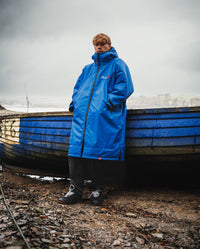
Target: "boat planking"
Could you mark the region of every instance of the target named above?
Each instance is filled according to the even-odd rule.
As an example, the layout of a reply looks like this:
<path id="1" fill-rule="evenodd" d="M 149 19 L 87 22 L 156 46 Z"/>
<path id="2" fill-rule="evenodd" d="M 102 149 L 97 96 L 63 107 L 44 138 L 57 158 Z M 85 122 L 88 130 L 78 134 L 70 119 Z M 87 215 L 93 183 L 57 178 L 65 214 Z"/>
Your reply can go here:
<path id="1" fill-rule="evenodd" d="M 120 177 L 123 166 L 130 170 L 147 165 L 159 165 L 159 167 L 164 167 L 164 165 L 174 165 L 185 166 L 198 165 L 200 161 L 200 107 L 178 107 L 176 108 L 160 108 L 127 110 L 126 140 L 126 152 L 125 163 L 114 161 L 109 161 L 109 165 L 105 165 L 105 169 L 113 176 L 113 172 L 117 172 Z M 73 114 L 69 112 L 45 112 L 41 113 L 30 113 L 0 116 L 0 163 L 6 167 L 21 172 L 35 174 L 54 176 L 62 176 L 66 177 L 69 175 L 68 171 L 67 156 L 69 144 L 69 139 Z"/>

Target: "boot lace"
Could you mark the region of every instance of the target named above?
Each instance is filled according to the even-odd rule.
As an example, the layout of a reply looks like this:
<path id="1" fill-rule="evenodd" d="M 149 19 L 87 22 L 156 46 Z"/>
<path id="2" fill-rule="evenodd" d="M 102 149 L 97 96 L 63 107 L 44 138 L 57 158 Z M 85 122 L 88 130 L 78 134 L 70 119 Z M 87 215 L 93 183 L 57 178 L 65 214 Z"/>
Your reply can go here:
<path id="1" fill-rule="evenodd" d="M 98 198 L 100 196 L 101 190 L 99 189 L 95 189 L 97 190 L 92 191 L 90 195 L 90 197 Z"/>
<path id="2" fill-rule="evenodd" d="M 72 184 L 70 184 L 69 190 L 65 196 L 66 197 L 68 197 L 74 195 L 75 193 L 74 194 L 75 186 Z"/>

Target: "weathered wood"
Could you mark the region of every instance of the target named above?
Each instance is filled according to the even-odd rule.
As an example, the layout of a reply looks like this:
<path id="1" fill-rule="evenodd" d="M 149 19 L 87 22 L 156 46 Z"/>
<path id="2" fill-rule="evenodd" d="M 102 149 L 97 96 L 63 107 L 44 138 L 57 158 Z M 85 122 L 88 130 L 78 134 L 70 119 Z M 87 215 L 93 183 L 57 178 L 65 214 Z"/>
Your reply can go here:
<path id="1" fill-rule="evenodd" d="M 133 167 L 134 163 L 149 162 L 153 163 L 158 162 L 170 161 L 183 163 L 189 160 L 192 162 L 200 161 L 200 107 L 182 107 L 178 108 L 165 108 L 138 110 L 128 110 L 126 133 L 126 161 L 129 167 Z M 0 162 L 7 166 L 21 166 L 27 168 L 34 168 L 43 171 L 48 169 L 48 173 L 58 171 L 66 172 L 67 158 L 71 125 L 73 114 L 69 112 L 50 112 L 46 113 L 32 113 L 8 115 L 0 117 Z"/>

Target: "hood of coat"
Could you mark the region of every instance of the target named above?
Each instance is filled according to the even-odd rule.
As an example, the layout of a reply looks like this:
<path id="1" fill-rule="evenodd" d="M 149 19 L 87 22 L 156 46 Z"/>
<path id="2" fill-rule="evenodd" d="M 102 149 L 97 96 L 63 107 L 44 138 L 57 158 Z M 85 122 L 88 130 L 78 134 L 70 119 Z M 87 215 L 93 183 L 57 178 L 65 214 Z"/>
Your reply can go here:
<path id="1" fill-rule="evenodd" d="M 118 56 L 118 55 L 114 47 L 112 47 L 109 51 L 100 53 L 99 54 L 100 63 L 105 63 L 113 59 L 113 58 L 117 58 Z M 93 59 L 95 64 L 98 64 L 98 54 L 96 53 L 92 56 L 92 60 Z"/>

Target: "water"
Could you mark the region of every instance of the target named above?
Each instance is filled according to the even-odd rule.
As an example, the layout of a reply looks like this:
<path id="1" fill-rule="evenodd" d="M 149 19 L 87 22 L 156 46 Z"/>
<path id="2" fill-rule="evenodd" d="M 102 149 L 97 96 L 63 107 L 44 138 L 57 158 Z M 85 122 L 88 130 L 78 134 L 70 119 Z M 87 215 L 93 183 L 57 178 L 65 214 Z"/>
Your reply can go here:
<path id="1" fill-rule="evenodd" d="M 55 177 L 43 176 L 45 177 L 41 176 L 35 175 L 26 175 L 24 176 L 39 180 L 43 181 L 47 181 L 52 182 L 56 180 L 56 181 L 60 180 L 64 180 L 67 178 Z"/>
<path id="2" fill-rule="evenodd" d="M 45 112 L 55 112 L 64 111 L 68 111 L 66 107 L 31 107 L 27 110 L 28 109 L 24 106 L 16 105 L 15 106 L 11 105 L 4 105 L 4 107 L 8 110 L 12 111 L 28 113 Z"/>

